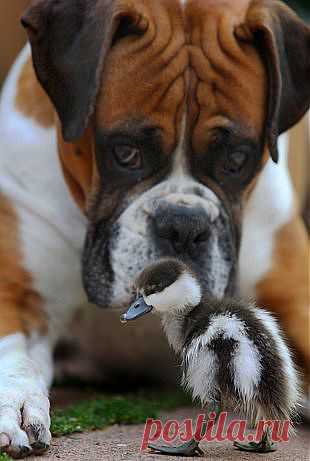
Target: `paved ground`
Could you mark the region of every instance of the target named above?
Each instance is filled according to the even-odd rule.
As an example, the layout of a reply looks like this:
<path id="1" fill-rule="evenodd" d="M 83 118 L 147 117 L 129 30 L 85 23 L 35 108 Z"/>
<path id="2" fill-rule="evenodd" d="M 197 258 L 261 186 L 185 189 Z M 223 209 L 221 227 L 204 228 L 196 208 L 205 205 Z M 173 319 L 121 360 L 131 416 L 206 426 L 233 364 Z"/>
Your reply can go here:
<path id="1" fill-rule="evenodd" d="M 155 455 L 150 453 L 140 454 L 140 447 L 143 431 L 143 425 L 124 427 L 114 426 L 102 431 L 98 431 L 81 434 L 76 434 L 69 437 L 54 439 L 49 453 L 43 457 L 27 458 L 31 461 L 56 461 L 60 460 L 81 461 L 113 460 L 144 461 L 159 461 L 163 460 L 176 461 L 184 458 L 179 458 Z M 291 439 L 289 443 L 281 443 L 277 452 L 264 455 L 255 454 L 251 455 L 234 450 L 230 442 L 212 443 L 207 446 L 206 444 L 202 445 L 206 453 L 205 458 L 209 461 L 233 461 L 237 460 L 244 461 L 248 460 L 255 461 L 270 460 L 275 461 L 279 460 L 284 461 L 310 461 L 310 428 L 300 427 L 295 437 Z M 168 415 L 175 418 L 182 420 L 186 417 L 195 416 L 192 410 L 188 409 L 180 410 Z M 185 458 L 191 460 L 200 458 Z M 163 414 L 163 419 L 167 416 Z"/>

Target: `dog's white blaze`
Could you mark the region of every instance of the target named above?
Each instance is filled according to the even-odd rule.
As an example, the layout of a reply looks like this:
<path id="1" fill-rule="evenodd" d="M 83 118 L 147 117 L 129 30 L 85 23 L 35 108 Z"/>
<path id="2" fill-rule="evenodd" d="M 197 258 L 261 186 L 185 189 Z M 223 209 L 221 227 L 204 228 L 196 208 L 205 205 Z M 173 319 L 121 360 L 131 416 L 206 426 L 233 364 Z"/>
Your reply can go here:
<path id="1" fill-rule="evenodd" d="M 18 215 L 20 226 L 19 228 L 24 260 L 23 265 L 31 274 L 35 290 L 39 292 L 45 301 L 44 307 L 47 311 L 50 321 L 50 332 L 56 339 L 61 333 L 77 307 L 87 301 L 82 288 L 80 270 L 81 265 L 80 261 L 86 227 L 86 221 L 70 195 L 64 179 L 58 156 L 55 130 L 43 128 L 17 110 L 15 106 L 15 98 L 17 83 L 21 70 L 30 53 L 28 44 L 21 53 L 14 65 L 4 86 L 0 104 L 0 190 L 10 199 Z"/>
<path id="2" fill-rule="evenodd" d="M 50 423 L 48 393 L 48 388 L 40 369 L 40 365 L 34 362 L 30 357 L 26 337 L 22 334 L 18 333 L 0 339 L 0 434 L 5 434 L 9 437 L 12 447 L 25 446 L 30 447 L 30 442 L 26 433 L 21 426 L 23 423 L 23 428 L 30 424 L 42 424 L 46 430 L 45 438 L 44 442 L 49 445 L 51 437 L 49 430 Z"/>
<path id="3" fill-rule="evenodd" d="M 194 306 L 198 305 L 201 299 L 201 290 L 198 281 L 191 274 L 184 272 L 175 282 L 160 292 L 152 294 L 148 296 L 144 296 L 145 302 L 160 312 L 176 311 L 180 311 L 189 306 Z"/>
<path id="4" fill-rule="evenodd" d="M 273 258 L 274 238 L 279 229 L 289 221 L 293 215 L 295 209 L 293 188 L 289 173 L 287 162 L 288 136 L 285 134 L 279 138 L 279 149 L 280 159 L 277 165 L 270 158 L 261 173 L 256 186 L 248 202 L 245 207 L 243 221 L 243 227 L 239 260 L 239 279 L 241 294 L 248 297 L 255 297 L 255 288 L 257 284 L 271 268 Z"/>
<path id="5" fill-rule="evenodd" d="M 278 354 L 282 361 L 281 365 L 282 365 L 284 372 L 283 374 L 286 381 L 286 393 L 288 400 L 289 406 L 293 409 L 297 406 L 300 400 L 300 387 L 298 374 L 295 368 L 291 353 L 288 346 L 283 338 L 281 330 L 275 319 L 266 311 L 262 309 L 255 309 L 255 315 L 263 324 L 274 340 L 276 345 Z"/>
<path id="6" fill-rule="evenodd" d="M 172 176 L 183 176 L 186 172 L 186 159 L 185 152 L 186 130 L 186 113 L 184 113 L 182 119 L 181 125 L 180 136 L 176 149 L 173 156 L 174 158 L 173 165 Z"/>
<path id="7" fill-rule="evenodd" d="M 235 387 L 247 401 L 252 398 L 255 391 L 255 386 L 260 382 L 261 372 L 260 356 L 256 347 L 246 334 L 244 323 L 234 315 L 228 314 L 222 314 L 220 315 L 214 315 L 206 332 L 193 341 L 188 351 L 186 358 L 187 363 L 196 363 L 196 366 L 199 367 L 200 359 L 198 361 L 196 357 L 203 357 L 204 353 L 208 352 L 207 348 L 211 341 L 217 338 L 221 335 L 226 339 L 234 339 L 237 343 L 237 348 L 232 359 L 232 364 L 227 364 L 231 369 L 233 376 Z M 204 363 L 202 360 L 201 369 Z"/>
<path id="8" fill-rule="evenodd" d="M 167 182 L 171 183 L 171 187 L 177 191 L 175 193 L 171 192 L 167 201 L 176 204 L 196 207 L 200 205 L 206 211 L 211 222 L 213 222 L 219 217 L 219 200 L 211 189 L 207 187 L 202 187 L 199 182 L 195 180 L 188 174 L 186 164 L 186 114 L 184 114 L 181 127 L 178 145 L 173 155 L 174 161 L 171 174 Z M 193 190 L 198 188 L 202 197 L 197 196 L 197 194 L 193 194 Z"/>

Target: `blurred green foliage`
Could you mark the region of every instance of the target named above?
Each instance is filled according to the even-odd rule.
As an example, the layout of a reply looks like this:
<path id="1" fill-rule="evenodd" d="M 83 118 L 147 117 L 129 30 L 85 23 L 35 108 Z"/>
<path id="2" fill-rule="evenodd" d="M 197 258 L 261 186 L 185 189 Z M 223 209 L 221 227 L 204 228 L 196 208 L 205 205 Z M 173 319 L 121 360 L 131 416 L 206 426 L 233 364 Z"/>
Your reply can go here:
<path id="1" fill-rule="evenodd" d="M 0 453 L 0 461 L 10 461 L 13 459 L 11 458 L 7 455 L 4 453 Z"/>

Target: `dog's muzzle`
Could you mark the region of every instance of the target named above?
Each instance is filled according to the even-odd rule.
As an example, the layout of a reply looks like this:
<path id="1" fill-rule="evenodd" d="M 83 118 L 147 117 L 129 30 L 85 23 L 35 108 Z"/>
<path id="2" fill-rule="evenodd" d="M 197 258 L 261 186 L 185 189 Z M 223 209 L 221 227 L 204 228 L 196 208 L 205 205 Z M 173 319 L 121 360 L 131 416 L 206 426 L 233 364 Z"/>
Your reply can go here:
<path id="1" fill-rule="evenodd" d="M 211 222 L 205 210 L 201 207 L 190 207 L 185 205 L 171 204 L 161 204 L 156 211 L 153 220 L 155 236 L 165 244 L 173 249 L 177 255 L 186 254 L 191 258 L 195 258 L 201 249 L 206 243 L 210 234 L 210 230 Z"/>

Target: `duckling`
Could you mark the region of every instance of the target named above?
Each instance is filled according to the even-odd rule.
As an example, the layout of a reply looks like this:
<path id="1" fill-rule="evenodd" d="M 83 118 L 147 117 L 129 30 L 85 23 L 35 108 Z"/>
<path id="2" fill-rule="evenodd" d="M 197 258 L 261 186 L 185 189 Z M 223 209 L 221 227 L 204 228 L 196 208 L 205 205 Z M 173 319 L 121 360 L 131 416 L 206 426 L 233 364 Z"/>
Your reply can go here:
<path id="1" fill-rule="evenodd" d="M 199 399 L 202 405 L 217 405 L 221 408 L 229 408 L 238 409 L 250 419 L 255 414 L 266 420 L 290 420 L 294 417 L 299 398 L 299 389 L 298 376 L 290 353 L 277 322 L 267 311 L 245 302 L 229 299 L 220 300 L 212 298 L 203 292 L 201 284 L 195 273 L 182 262 L 176 259 L 164 259 L 147 267 L 138 277 L 135 284 L 137 298 L 120 320 L 125 323 L 136 319 L 150 312 L 158 313 L 161 318 L 162 325 L 170 346 L 182 357 L 183 386 L 191 392 L 194 399 Z M 148 446 L 162 453 L 187 456 L 201 453 L 199 441 L 193 440 L 178 447 L 161 447 L 152 445 Z M 235 447 L 241 450 L 263 452 L 275 451 L 276 447 L 270 440 L 270 435 L 267 430 L 259 443 L 251 442 L 247 444 L 235 442 Z"/>

